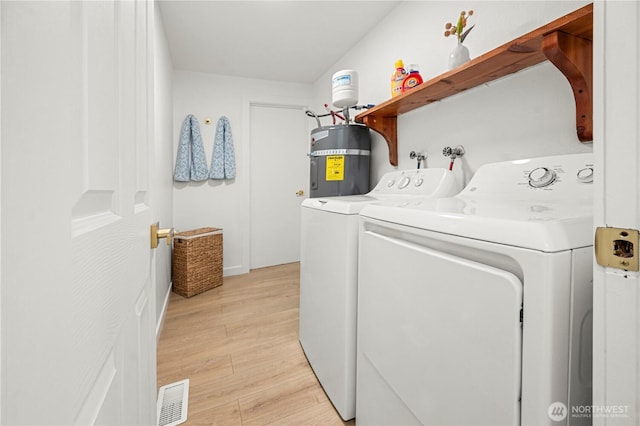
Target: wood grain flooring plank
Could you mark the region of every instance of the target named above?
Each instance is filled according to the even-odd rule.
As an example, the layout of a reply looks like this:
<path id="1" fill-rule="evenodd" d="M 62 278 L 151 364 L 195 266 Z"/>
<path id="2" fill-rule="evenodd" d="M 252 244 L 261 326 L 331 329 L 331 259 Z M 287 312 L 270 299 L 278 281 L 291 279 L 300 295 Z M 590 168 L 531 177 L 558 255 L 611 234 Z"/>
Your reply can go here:
<path id="1" fill-rule="evenodd" d="M 246 397 L 240 398 L 239 403 L 244 424 L 261 425 L 272 423 L 291 415 L 307 410 L 311 407 L 320 404 L 324 397 L 322 390 L 318 388 L 317 383 L 313 375 L 301 375 L 290 380 L 282 382 L 276 387 L 270 387 L 261 392 L 257 392 Z"/>
<path id="2" fill-rule="evenodd" d="M 223 426 L 242 426 L 242 420 L 238 403 L 235 399 L 234 401 L 213 406 L 209 404 L 201 404 L 189 407 L 189 415 L 186 424 L 192 425 Z"/>
<path id="3" fill-rule="evenodd" d="M 270 423 L 266 423 L 266 426 L 341 426 L 346 425 L 355 426 L 355 419 L 345 423 L 336 413 L 330 401 L 324 400 L 313 406 L 308 406 L 303 409 L 292 414 L 278 419 Z"/>
<path id="4" fill-rule="evenodd" d="M 353 421 L 344 423 L 331 404 L 310 367 L 298 342 L 299 290 L 299 263 L 294 263 L 254 270 L 247 274 L 224 278 L 223 285 L 187 299 L 175 294 L 170 296 L 163 330 L 157 348 L 157 381 L 160 386 L 186 378 L 190 378 L 189 416 L 186 425 L 298 425 L 354 425 Z"/>

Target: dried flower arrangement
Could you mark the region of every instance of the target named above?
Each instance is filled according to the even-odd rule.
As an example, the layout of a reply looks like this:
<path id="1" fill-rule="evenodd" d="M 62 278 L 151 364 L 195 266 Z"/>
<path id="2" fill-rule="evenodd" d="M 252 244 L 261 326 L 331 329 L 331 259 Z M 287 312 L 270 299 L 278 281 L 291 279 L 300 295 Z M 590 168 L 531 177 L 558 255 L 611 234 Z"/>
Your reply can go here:
<path id="1" fill-rule="evenodd" d="M 455 26 L 450 22 L 445 25 L 445 31 L 444 33 L 445 37 L 449 37 L 451 35 L 456 35 L 459 43 L 463 43 L 465 39 L 469 33 L 475 25 L 472 26 L 466 30 L 464 30 L 467 24 L 468 17 L 473 15 L 473 10 L 469 10 L 468 12 L 463 10 L 460 14 L 456 25 Z"/>

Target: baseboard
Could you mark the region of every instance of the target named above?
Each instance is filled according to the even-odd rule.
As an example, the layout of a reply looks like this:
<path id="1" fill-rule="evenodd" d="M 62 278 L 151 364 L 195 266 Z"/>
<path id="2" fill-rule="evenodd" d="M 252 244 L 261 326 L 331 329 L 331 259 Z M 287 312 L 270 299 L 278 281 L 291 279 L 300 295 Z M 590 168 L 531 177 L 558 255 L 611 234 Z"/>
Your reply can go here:
<path id="1" fill-rule="evenodd" d="M 172 283 L 169 284 L 162 308 L 161 315 L 157 323 L 156 330 L 156 344 L 159 342 L 165 319 L 172 287 Z"/>
<path id="2" fill-rule="evenodd" d="M 223 276 L 231 276 L 245 274 L 249 272 L 248 268 L 242 265 L 235 265 L 237 266 L 225 267 L 223 270 Z"/>

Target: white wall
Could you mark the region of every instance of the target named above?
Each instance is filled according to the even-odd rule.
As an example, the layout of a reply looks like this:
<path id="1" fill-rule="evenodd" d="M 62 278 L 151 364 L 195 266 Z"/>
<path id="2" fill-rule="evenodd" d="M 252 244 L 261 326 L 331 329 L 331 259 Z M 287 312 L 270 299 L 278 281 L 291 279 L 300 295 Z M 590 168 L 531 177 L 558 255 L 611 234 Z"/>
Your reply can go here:
<path id="1" fill-rule="evenodd" d="M 443 147 L 462 145 L 467 154 L 453 167 L 465 184 L 478 167 L 484 163 L 535 156 L 591 151 L 593 145 L 580 143 L 575 132 L 575 105 L 569 83 L 549 61 L 542 64 L 400 116 L 398 120 L 398 146 L 399 168 L 416 168 L 416 161 L 409 159 L 409 151 L 427 152 L 427 167 L 448 167 L 448 160 L 442 154 Z M 359 104 L 380 103 L 390 98 L 389 83 L 396 59 L 402 58 L 406 64 L 417 63 L 425 81 L 447 71 L 448 56 L 455 46 L 455 38 L 444 38 L 445 22 L 455 21 L 461 10 L 475 10 L 467 25 L 476 25 L 465 41 L 473 58 L 585 5 L 587 1 L 445 1 L 409 1 L 401 3 L 366 37 L 338 62 L 329 68 L 315 84 L 313 109 L 320 112 L 323 103 L 331 103 L 331 75 L 340 69 L 356 69 L 359 74 Z M 382 136 L 373 131 L 372 184 L 376 183 L 383 173 L 393 169 L 389 163 L 387 145 Z"/>
<path id="2" fill-rule="evenodd" d="M 213 181 L 182 183 L 174 182 L 174 227 L 179 231 L 208 226 L 224 228 L 224 260 L 225 276 L 248 272 L 249 214 L 249 175 L 243 164 L 248 152 L 246 113 L 249 101 L 273 97 L 313 98 L 311 109 L 319 113 L 324 112 L 324 103 L 331 103 L 331 75 L 337 70 L 351 68 L 359 70 L 359 103 L 379 103 L 389 98 L 389 82 L 395 60 L 401 57 L 407 64 L 418 63 L 425 80 L 447 71 L 448 55 L 455 46 L 455 39 L 443 37 L 445 23 L 456 19 L 461 10 L 475 10 L 469 25 L 477 24 L 465 42 L 473 58 L 589 3 L 585 1 L 544 2 L 540 1 L 471 1 L 410 1 L 400 3 L 378 26 L 337 63 L 327 67 L 326 73 L 313 86 L 257 80 L 174 70 L 173 161 L 176 153 L 180 128 L 186 115 L 193 114 L 199 119 L 208 162 L 211 158 L 216 121 L 223 115 L 229 117 L 236 146 L 237 178 L 231 181 Z M 454 169 L 462 183 L 466 183 L 478 167 L 484 163 L 526 157 L 591 151 L 592 145 L 578 142 L 575 130 L 575 105 L 570 86 L 563 75 L 549 61 L 516 74 L 400 116 L 398 122 L 398 144 L 399 168 L 415 168 L 416 162 L 408 158 L 411 150 L 427 153 L 427 167 L 448 167 L 448 160 L 441 153 L 444 146 L 464 145 L 467 154 L 456 162 Z M 387 144 L 381 136 L 372 131 L 373 141 L 372 168 L 372 184 L 393 167 L 388 162 Z M 203 124 L 206 117 L 212 118 L 212 125 Z"/>
<path id="3" fill-rule="evenodd" d="M 172 145 L 173 127 L 173 67 L 161 15 L 157 5 L 154 10 L 155 19 L 154 36 L 155 47 L 154 54 L 154 136 L 153 150 L 154 162 L 151 168 L 151 192 L 153 211 L 153 221 L 158 221 L 161 227 L 173 227 L 173 203 L 172 176 L 166 171 L 171 170 L 173 161 Z M 164 244 L 160 244 L 155 251 L 156 313 L 156 323 L 159 330 L 165 305 L 167 301 L 171 284 L 171 249 Z"/>
<path id="4" fill-rule="evenodd" d="M 210 164 L 217 121 L 223 115 L 229 118 L 234 140 L 237 174 L 235 179 L 222 181 L 209 180 L 202 182 L 174 182 L 174 226 L 178 232 L 202 227 L 214 227 L 223 228 L 224 253 L 224 275 L 232 275 L 249 272 L 248 246 L 249 238 L 249 174 L 247 169 L 249 140 L 247 121 L 248 102 L 271 100 L 275 98 L 295 100 L 296 105 L 300 99 L 310 99 L 312 91 L 311 85 L 307 85 L 241 78 L 175 70 L 174 75 L 173 157 L 174 161 L 183 120 L 189 114 L 193 114 L 199 121 L 208 164 Z M 211 118 L 211 125 L 205 125 L 205 118 Z"/>

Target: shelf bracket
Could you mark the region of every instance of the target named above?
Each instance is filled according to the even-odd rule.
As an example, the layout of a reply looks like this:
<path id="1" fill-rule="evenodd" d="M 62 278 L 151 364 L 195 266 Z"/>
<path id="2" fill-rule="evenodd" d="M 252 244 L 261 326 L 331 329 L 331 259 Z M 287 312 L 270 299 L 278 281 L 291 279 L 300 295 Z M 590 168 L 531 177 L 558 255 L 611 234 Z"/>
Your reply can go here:
<path id="1" fill-rule="evenodd" d="M 397 138 L 397 117 L 395 116 L 385 117 L 367 116 L 362 118 L 362 123 L 374 130 L 383 136 L 387 143 L 389 151 L 389 161 L 391 165 L 396 166 L 398 165 Z"/>
<path id="2" fill-rule="evenodd" d="M 593 141 L 593 109 L 592 100 L 593 78 L 593 66 L 592 41 L 578 37 L 559 31 L 555 31 L 544 36 L 542 42 L 542 49 L 545 55 L 565 76 L 571 85 L 576 105 L 576 127 L 578 139 L 582 142 Z"/>

